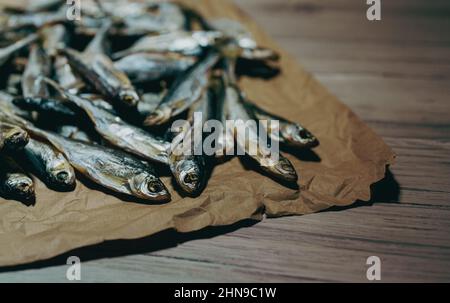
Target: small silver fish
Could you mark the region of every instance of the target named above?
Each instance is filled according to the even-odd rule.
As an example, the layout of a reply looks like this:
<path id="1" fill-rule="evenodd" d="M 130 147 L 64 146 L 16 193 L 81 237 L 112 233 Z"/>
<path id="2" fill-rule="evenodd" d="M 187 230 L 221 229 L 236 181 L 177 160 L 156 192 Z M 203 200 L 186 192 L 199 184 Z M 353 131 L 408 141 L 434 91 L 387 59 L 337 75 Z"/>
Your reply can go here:
<path id="1" fill-rule="evenodd" d="M 67 97 L 66 102 L 70 102 L 85 111 L 89 118 L 94 124 L 96 131 L 107 141 L 111 144 L 146 159 L 163 163 L 167 163 L 167 156 L 168 142 L 156 138 L 142 129 L 127 123 L 117 116 L 108 111 L 96 106 L 90 101 L 61 90 L 53 81 L 47 80 L 50 83 L 61 93 L 61 95 Z"/>
<path id="2" fill-rule="evenodd" d="M 169 155 L 169 165 L 176 182 L 185 193 L 194 196 L 200 194 L 206 183 L 206 157 L 201 149 L 203 144 L 203 123 L 214 118 L 213 104 L 215 101 L 211 92 L 207 89 L 202 95 L 199 101 L 195 103 L 188 114 L 188 123 L 177 131 L 171 134 L 173 138 Z M 201 113 L 201 121 L 196 121 L 197 118 L 196 113 Z"/>
<path id="3" fill-rule="evenodd" d="M 192 104 L 199 100 L 208 86 L 209 82 L 210 71 L 220 58 L 218 54 L 214 52 L 211 52 L 202 60 L 184 74 L 179 77 L 154 112 L 147 117 L 144 124 L 148 126 L 164 124 L 174 117 L 188 109 Z"/>
<path id="4" fill-rule="evenodd" d="M 62 152 L 71 165 L 79 172 L 94 182 L 113 191 L 146 200 L 153 201 L 166 201 L 170 200 L 170 195 L 167 189 L 157 175 L 153 167 L 149 163 L 142 161 L 127 153 L 114 149 L 98 145 L 65 138 L 57 134 L 37 128 L 29 121 L 13 115 L 9 115 L 5 119 L 13 120 L 32 134 L 49 142 L 58 150 Z M 5 112 L 0 112 L 2 119 Z"/>
<path id="5" fill-rule="evenodd" d="M 120 21 L 121 25 L 112 29 L 112 33 L 118 35 L 141 35 L 151 33 L 161 33 L 174 31 L 183 29 L 185 22 L 185 17 L 179 6 L 173 3 L 163 2 L 131 2 L 122 0 L 111 2 L 102 1 L 84 0 L 82 7 L 82 15 L 89 17 L 100 18 L 105 16 Z"/>
<path id="6" fill-rule="evenodd" d="M 119 59 L 130 54 L 146 52 L 153 53 L 166 53 L 170 52 L 179 53 L 188 56 L 195 56 L 200 55 L 204 48 L 212 45 L 223 36 L 220 32 L 208 31 L 194 31 L 192 32 L 180 31 L 155 36 L 153 35 L 146 36 L 140 39 L 128 49 L 113 54 L 113 59 Z"/>
<path id="7" fill-rule="evenodd" d="M 268 136 L 265 132 L 254 124 L 249 123 L 246 132 L 239 131 L 234 128 L 234 135 L 236 143 L 246 154 L 256 161 L 265 172 L 278 179 L 293 183 L 297 182 L 298 176 L 293 166 L 288 159 L 279 153 L 276 155 L 279 157 L 272 157 L 272 151 L 260 143 L 259 136 Z M 226 86 L 226 110 L 229 116 L 228 117 L 230 120 L 247 122 L 251 120 L 256 120 L 246 108 L 244 103 L 242 100 L 242 95 L 236 83 L 232 80 L 229 79 L 234 77 L 228 74 Z M 255 150 L 251 150 L 252 146 Z"/>
<path id="8" fill-rule="evenodd" d="M 226 19 L 218 19 L 208 22 L 209 27 L 220 32 L 226 37 L 231 40 L 226 41 L 229 43 L 233 43 L 240 48 L 239 57 L 245 59 L 249 60 L 264 61 L 277 61 L 280 57 L 278 53 L 268 48 L 262 47 L 258 45 L 251 32 L 247 29 L 240 23 L 234 20 Z"/>
<path id="9" fill-rule="evenodd" d="M 42 77 L 50 76 L 50 61 L 43 49 L 39 45 L 33 44 L 31 48 L 29 57 L 27 65 L 25 70 L 22 76 L 22 95 L 27 98 L 28 97 L 45 97 L 49 95 L 47 84 L 42 81 Z"/>
<path id="10" fill-rule="evenodd" d="M 25 147 L 23 151 L 25 157 L 33 167 L 37 173 L 48 186 L 53 189 L 66 191 L 67 190 L 73 190 L 75 187 L 75 172 L 69 163 L 62 154 L 51 146 L 35 139 L 30 139 L 29 143 Z"/>
<path id="11" fill-rule="evenodd" d="M 73 120 L 77 117 L 77 113 L 61 101 L 53 98 L 39 97 L 29 97 L 25 98 L 14 98 L 13 103 L 19 108 L 28 111 L 35 111 L 39 113 L 49 114 L 57 117 L 61 117 Z"/>
<path id="12" fill-rule="evenodd" d="M 35 13 L 53 10 L 58 8 L 60 6 L 66 1 L 63 0 L 35 0 L 31 1 L 16 1 L 13 6 L 6 6 L 5 9 L 10 10 L 24 14 L 25 13 Z"/>
<path id="13" fill-rule="evenodd" d="M 164 91 L 160 93 L 150 93 L 152 92 L 144 93 L 141 97 L 141 102 L 138 103 L 138 105 L 137 109 L 140 115 L 144 117 L 146 117 L 152 113 L 158 106 L 160 104 L 166 93 L 166 91 Z"/>
<path id="14" fill-rule="evenodd" d="M 0 49 L 0 67 L 5 63 L 6 63 L 11 56 L 18 51 L 32 43 L 38 39 L 38 35 L 36 34 L 32 34 L 6 47 Z"/>
<path id="15" fill-rule="evenodd" d="M 213 20 L 208 21 L 209 26 L 214 29 L 223 33 L 226 37 L 233 38 L 239 46 L 244 49 L 254 49 L 258 46 L 256 41 L 250 31 L 245 28 L 242 24 L 237 21 L 229 19 L 222 18 Z"/>
<path id="16" fill-rule="evenodd" d="M 130 3 L 127 1 L 124 8 L 128 8 L 128 10 L 121 10 L 114 6 L 113 12 L 115 16 L 121 18 L 124 25 L 124 31 L 129 35 L 136 35 L 152 33 L 164 33 L 178 31 L 183 29 L 186 21 L 186 19 L 182 11 L 179 6 L 173 3 L 164 2 L 160 3 L 143 3 L 143 5 L 147 5 L 147 9 L 142 11 L 141 13 L 130 13 Z"/>
<path id="17" fill-rule="evenodd" d="M 53 58 L 57 55 L 57 49 L 63 47 L 67 44 L 68 37 L 68 33 L 65 26 L 62 24 L 54 24 L 45 26 L 39 30 L 39 33 L 42 38 L 42 48 L 46 51 L 47 55 Z"/>
<path id="18" fill-rule="evenodd" d="M 182 56 L 174 54 L 162 54 L 140 53 L 136 53 L 125 57 L 115 62 L 114 65 L 117 69 L 125 73 L 133 83 L 146 82 L 154 81 L 169 77 L 173 77 L 185 71 L 196 63 L 195 57 L 186 56 Z"/>
<path id="19" fill-rule="evenodd" d="M 137 159 L 130 155 L 116 150 L 84 142 L 69 139 L 47 132 L 41 132 L 54 146 L 64 153 L 71 165 L 81 173 L 96 183 L 114 191 L 150 201 L 166 201 L 170 200 L 170 195 L 167 189 L 157 175 L 154 169 L 150 164 Z"/>
<path id="20" fill-rule="evenodd" d="M 35 194 L 34 185 L 33 181 L 13 159 L 8 156 L 0 155 L 0 192 L 4 197 L 9 198 L 15 199 L 21 201 L 27 201 L 33 198 Z"/>
<path id="21" fill-rule="evenodd" d="M 68 90 L 72 93 L 76 93 L 85 86 L 84 82 L 76 75 L 69 63 L 68 59 L 63 56 L 57 55 L 54 62 L 55 75 L 58 82 L 65 90 Z"/>
<path id="22" fill-rule="evenodd" d="M 276 115 L 270 113 L 266 111 L 254 104 L 246 100 L 244 100 L 246 106 L 255 116 L 259 120 L 264 120 L 268 121 L 267 125 L 268 127 L 267 132 L 271 134 L 272 139 L 276 140 L 285 145 L 303 149 L 306 148 L 312 148 L 318 146 L 319 142 L 315 136 L 309 131 L 304 127 L 298 123 L 294 123 Z M 278 129 L 274 129 L 274 124 L 270 121 L 278 121 Z"/>
<path id="23" fill-rule="evenodd" d="M 84 79 L 98 90 L 104 97 L 115 101 L 120 105 L 130 107 L 135 107 L 139 101 L 139 97 L 135 89 L 126 74 L 115 68 L 114 64 L 106 54 L 106 39 L 112 24 L 111 20 L 106 20 L 103 24 L 99 31 L 86 48 L 84 52 L 80 53 L 74 49 L 66 48 L 62 48 L 58 49 L 58 53 L 66 57 L 69 63 Z"/>
<path id="24" fill-rule="evenodd" d="M 30 27 L 39 28 L 46 25 L 66 21 L 66 13 L 64 9 L 54 12 L 41 12 L 31 13 L 22 14 L 8 15 L 6 20 L 3 21 L 3 28 L 10 31 L 15 30 L 21 29 L 26 27 Z"/>
<path id="25" fill-rule="evenodd" d="M 234 130 L 226 127 L 227 123 L 226 122 L 229 115 L 227 111 L 226 103 L 226 89 L 225 82 L 223 74 L 219 74 L 213 78 L 211 88 L 215 95 L 216 104 L 215 109 L 216 107 L 215 119 L 221 122 L 223 127 L 222 131 L 217 139 L 215 158 L 222 158 L 228 155 L 234 155 Z"/>
<path id="26" fill-rule="evenodd" d="M 0 122 L 0 147 L 6 149 L 10 151 L 22 149 L 28 144 L 29 140 L 29 136 L 27 132 L 21 128 L 15 125 L 4 122 Z"/>

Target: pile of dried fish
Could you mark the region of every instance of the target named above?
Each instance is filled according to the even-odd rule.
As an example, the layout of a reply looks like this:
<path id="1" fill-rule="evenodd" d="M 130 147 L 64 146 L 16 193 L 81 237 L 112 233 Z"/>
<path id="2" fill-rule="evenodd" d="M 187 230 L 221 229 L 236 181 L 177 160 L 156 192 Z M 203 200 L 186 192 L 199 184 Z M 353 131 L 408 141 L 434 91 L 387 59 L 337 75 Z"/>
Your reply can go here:
<path id="1" fill-rule="evenodd" d="M 66 13 L 68 8 L 65 0 L 38 0 L 23 8 L 4 8 L 0 16 L 0 194 L 4 197 L 25 201 L 34 199 L 33 175 L 39 178 L 51 189 L 58 191 L 72 191 L 76 185 L 76 176 L 86 178 L 98 185 L 111 191 L 149 201 L 170 201 L 170 194 L 158 174 L 171 173 L 180 193 L 193 196 L 199 195 L 206 185 L 208 172 L 218 159 L 229 157 L 237 147 L 245 157 L 254 161 L 261 171 L 284 184 L 296 184 L 298 176 L 290 161 L 280 154 L 276 158 L 270 157 L 270 151 L 258 145 L 256 152 L 249 151 L 250 141 L 264 134 L 271 134 L 270 140 L 293 149 L 313 148 L 318 144 L 317 139 L 301 125 L 271 114 L 248 100 L 238 86 L 238 77 L 242 75 L 268 77 L 276 75 L 278 55 L 269 49 L 259 46 L 248 31 L 239 23 L 229 20 L 208 20 L 189 8 L 170 2 L 131 2 L 127 0 L 105 1 L 83 0 L 81 8 L 81 21 L 68 21 Z M 202 140 L 179 140 L 192 137 L 197 130 L 193 125 L 215 119 L 225 124 L 227 120 L 259 120 L 278 121 L 278 130 L 249 127 L 250 136 L 241 136 L 234 128 L 225 130 L 217 139 L 215 151 L 212 155 L 174 152 L 185 149 L 194 150 L 202 144 Z M 184 127 L 174 130 L 171 123 L 181 116 L 189 123 Z M 203 120 L 199 122 L 196 113 L 202 113 Z M 201 127 L 200 138 L 206 138 Z"/>

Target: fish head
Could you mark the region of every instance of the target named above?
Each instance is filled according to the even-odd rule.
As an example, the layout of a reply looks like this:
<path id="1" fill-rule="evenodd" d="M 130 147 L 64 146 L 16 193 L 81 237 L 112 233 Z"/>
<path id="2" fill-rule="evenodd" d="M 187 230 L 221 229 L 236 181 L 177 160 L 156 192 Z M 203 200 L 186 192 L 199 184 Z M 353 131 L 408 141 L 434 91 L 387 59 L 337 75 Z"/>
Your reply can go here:
<path id="1" fill-rule="evenodd" d="M 174 175 L 178 185 L 182 188 L 183 191 L 189 194 L 194 195 L 198 194 L 202 190 L 204 183 L 204 170 L 203 166 L 199 160 L 194 157 L 187 157 L 189 158 L 179 161 L 176 167 L 176 170 Z"/>
<path id="2" fill-rule="evenodd" d="M 279 156 L 279 160 L 269 169 L 272 170 L 278 176 L 282 179 L 289 182 L 294 183 L 298 181 L 298 176 L 295 169 L 291 163 L 288 159 L 280 155 Z"/>
<path id="3" fill-rule="evenodd" d="M 133 194 L 137 197 L 147 200 L 159 201 L 161 202 L 170 200 L 171 196 L 168 190 L 159 178 L 153 175 L 146 173 L 141 173 L 132 177 L 129 181 L 130 189 Z"/>
<path id="4" fill-rule="evenodd" d="M 4 135 L 4 146 L 8 149 L 15 150 L 23 148 L 28 142 L 29 141 L 29 137 L 28 133 L 24 130 L 20 128 L 16 127 L 14 127 Z"/>
<path id="5" fill-rule="evenodd" d="M 126 90 L 121 90 L 118 95 L 119 101 L 120 99 L 121 104 L 131 107 L 137 106 L 137 105 L 139 101 L 140 100 L 138 95 L 135 90 L 131 89 L 124 89 Z"/>
<path id="6" fill-rule="evenodd" d="M 4 184 L 7 193 L 13 197 L 20 199 L 28 199 L 34 196 L 34 184 L 31 178 L 22 174 L 11 174 L 7 179 Z"/>
<path id="7" fill-rule="evenodd" d="M 76 182 L 76 176 L 74 171 L 72 167 L 66 162 L 57 165 L 51 170 L 49 174 L 50 182 L 48 182 L 61 190 L 71 190 L 75 188 Z"/>
<path id="8" fill-rule="evenodd" d="M 318 146 L 319 143 L 316 137 L 310 132 L 306 129 L 298 125 L 291 124 L 287 126 L 280 129 L 282 136 L 287 139 L 288 144 L 303 148 L 310 148 Z"/>
<path id="9" fill-rule="evenodd" d="M 152 112 L 152 113 L 148 115 L 144 122 L 146 126 L 160 125 L 168 121 L 171 117 L 172 110 L 168 107 L 160 107 L 156 109 Z"/>

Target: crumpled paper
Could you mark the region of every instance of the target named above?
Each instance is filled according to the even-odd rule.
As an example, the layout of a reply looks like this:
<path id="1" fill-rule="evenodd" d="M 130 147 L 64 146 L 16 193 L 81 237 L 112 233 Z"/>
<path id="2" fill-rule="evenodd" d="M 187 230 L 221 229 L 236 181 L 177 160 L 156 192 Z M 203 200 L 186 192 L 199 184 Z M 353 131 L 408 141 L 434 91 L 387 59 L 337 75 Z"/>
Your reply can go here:
<path id="1" fill-rule="evenodd" d="M 300 176 L 299 183 L 300 189 L 289 189 L 251 169 L 247 163 L 235 158 L 214 168 L 206 190 L 197 198 L 180 197 L 172 188 L 170 178 L 162 179 L 172 192 L 173 201 L 164 205 L 147 205 L 122 201 L 117 197 L 79 182 L 75 191 L 68 193 L 60 193 L 48 190 L 44 184 L 35 177 L 37 198 L 35 206 L 28 207 L 18 202 L 0 199 L 0 266 L 21 264 L 53 257 L 73 249 L 115 239 L 132 239 L 144 237 L 171 228 L 181 232 L 193 231 L 209 226 L 228 225 L 248 218 L 261 219 L 264 212 L 269 216 L 298 215 L 312 213 L 337 205 L 348 205 L 357 200 L 370 200 L 370 185 L 384 177 L 386 165 L 393 163 L 395 156 L 390 148 L 348 108 L 333 96 L 308 73 L 298 66 L 293 58 L 281 50 L 241 11 L 229 2 L 221 0 L 182 1 L 210 18 L 221 17 L 236 19 L 246 25 L 254 34 L 260 44 L 280 51 L 282 75 L 270 80 L 243 78 L 241 84 L 248 97 L 265 109 L 294 121 L 301 122 L 317 136 L 321 144 L 311 152 L 298 153 L 297 155 L 284 154 L 291 160 Z"/>

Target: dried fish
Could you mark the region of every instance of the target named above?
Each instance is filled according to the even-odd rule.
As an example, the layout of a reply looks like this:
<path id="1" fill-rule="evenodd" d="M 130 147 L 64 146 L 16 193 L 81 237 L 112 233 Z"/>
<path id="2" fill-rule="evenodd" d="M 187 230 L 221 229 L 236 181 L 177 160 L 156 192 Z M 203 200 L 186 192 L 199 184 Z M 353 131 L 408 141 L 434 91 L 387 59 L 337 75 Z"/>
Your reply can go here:
<path id="1" fill-rule="evenodd" d="M 27 97 L 25 98 L 15 98 L 13 101 L 14 105 L 15 105 L 23 110 L 30 111 L 35 111 L 39 113 L 49 114 L 56 117 L 60 117 L 65 118 L 70 120 L 74 120 L 77 116 L 77 112 L 70 108 L 63 101 L 52 98 L 32 97 Z"/>
<path id="2" fill-rule="evenodd" d="M 38 28 L 50 24 L 58 23 L 66 21 L 66 14 L 65 10 L 61 10 L 54 12 L 33 12 L 22 14 L 8 15 L 6 19 L 2 23 L 2 28 L 9 31 L 16 30 L 29 27 Z"/>
<path id="3" fill-rule="evenodd" d="M 117 69 L 125 73 L 133 83 L 154 81 L 169 77 L 173 77 L 184 72 L 196 63 L 195 57 L 187 56 L 182 56 L 174 54 L 163 54 L 141 53 L 136 53 L 125 57 L 115 62 L 114 65 Z"/>
<path id="4" fill-rule="evenodd" d="M 225 102 L 226 102 L 226 87 L 223 73 L 214 77 L 212 83 L 211 88 L 214 93 L 215 97 L 216 104 L 215 109 L 215 119 L 221 122 L 223 128 L 219 135 L 217 139 L 216 150 L 215 155 L 217 158 L 221 158 L 227 155 L 234 155 L 234 132 L 232 128 L 227 128 L 227 117 L 229 116 Z"/>
<path id="5" fill-rule="evenodd" d="M 26 11 L 31 12 L 50 11 L 58 8 L 63 5 L 63 3 L 66 1 L 62 0 L 32 0 L 34 1 L 29 1 L 29 2 L 26 8 Z"/>
<path id="6" fill-rule="evenodd" d="M 161 92 L 163 93 L 153 93 L 149 92 L 142 95 L 141 98 L 141 102 L 138 103 L 138 105 L 137 109 L 140 115 L 144 117 L 146 117 L 152 113 L 158 106 L 160 104 L 166 93 L 166 91 Z"/>
<path id="7" fill-rule="evenodd" d="M 73 93 L 77 93 L 84 85 L 83 81 L 75 74 L 66 57 L 57 55 L 55 61 L 54 65 L 56 78 L 58 82 L 64 89 L 68 90 Z"/>
<path id="8" fill-rule="evenodd" d="M 6 109 L 7 111 L 15 114 L 22 117 L 30 118 L 31 115 L 29 111 L 26 111 L 19 108 L 14 104 L 14 99 L 16 98 L 12 95 L 6 92 L 2 91 L 0 91 L 0 102 L 1 108 Z"/>
<path id="9" fill-rule="evenodd" d="M 49 59 L 43 49 L 39 45 L 34 44 L 31 48 L 29 57 L 27 65 L 22 77 L 22 94 L 25 98 L 38 96 L 45 97 L 49 95 L 47 84 L 42 81 L 42 77 L 50 76 L 50 63 Z"/>
<path id="10" fill-rule="evenodd" d="M 50 57 L 55 57 L 57 54 L 57 49 L 67 46 L 68 34 L 66 27 L 62 24 L 55 24 L 42 27 L 39 32 L 41 36 L 43 41 L 42 46 L 46 52 Z"/>
<path id="11" fill-rule="evenodd" d="M 0 122 L 0 146 L 5 149 L 12 151 L 12 150 L 16 150 L 23 149 L 29 141 L 29 137 L 27 132 L 21 128 L 15 125 L 8 123 L 4 122 Z"/>
<path id="12" fill-rule="evenodd" d="M 116 69 L 112 61 L 103 53 L 91 52 L 95 49 L 101 44 L 97 35 L 92 42 L 94 44 L 89 45 L 87 49 L 88 51 L 82 54 L 75 50 L 67 48 L 57 50 L 68 59 L 70 65 L 83 77 L 91 84 L 103 95 L 107 98 L 110 98 L 118 103 L 118 104 L 128 106 L 136 106 L 139 101 L 139 97 L 127 76 L 122 72 Z M 102 31 L 98 33 L 104 37 L 106 32 Z"/>
<path id="13" fill-rule="evenodd" d="M 82 80 L 75 74 L 66 57 L 58 54 L 58 49 L 66 48 L 68 45 L 69 36 L 66 27 L 62 24 L 54 24 L 56 25 L 45 26 L 40 31 L 40 35 L 42 36 L 43 44 L 42 42 L 43 47 L 49 56 L 55 60 L 53 65 L 55 77 L 60 85 L 65 89 L 69 90 L 73 93 L 76 93 L 85 86 Z"/>
<path id="14" fill-rule="evenodd" d="M 115 16 L 121 18 L 128 35 L 135 35 L 153 33 L 158 33 L 158 34 L 182 30 L 186 22 L 185 16 L 179 7 L 172 3 L 152 3 L 151 6 L 146 9 L 142 9 L 140 13 L 132 12 L 131 11 L 130 3 L 125 4 L 127 9 L 121 10 L 116 7 L 112 10 Z M 144 3 L 143 6 L 148 5 Z"/>
<path id="15" fill-rule="evenodd" d="M 104 17 L 105 15 L 112 19 L 120 21 L 121 25 L 114 29 L 115 34 L 139 35 L 151 33 L 161 33 L 174 31 L 183 29 L 185 22 L 185 17 L 179 6 L 173 3 L 161 2 L 133 2 L 125 1 L 103 2 L 91 0 L 84 0 L 82 8 L 82 12 L 83 16 L 98 18 Z"/>
<path id="16" fill-rule="evenodd" d="M 10 113 L 9 114 L 2 109 L 0 112 L 0 118 L 16 123 L 34 135 L 49 142 L 57 149 L 62 152 L 71 165 L 78 171 L 94 182 L 113 191 L 136 197 L 142 199 L 153 201 L 166 201 L 170 199 L 170 194 L 157 175 L 153 167 L 148 163 L 138 159 L 124 152 L 98 145 L 69 139 L 54 133 L 37 128 L 31 123 Z"/>
<path id="17" fill-rule="evenodd" d="M 319 143 L 316 137 L 309 131 L 304 127 L 298 123 L 291 122 L 283 118 L 270 113 L 264 110 L 253 103 L 248 102 L 250 101 L 245 100 L 245 106 L 255 115 L 258 120 L 264 120 L 268 121 L 268 133 L 272 134 L 272 139 L 276 140 L 288 146 L 292 146 L 298 148 L 311 148 L 316 147 Z M 270 121 L 277 121 L 278 125 L 278 129 L 274 129 L 274 124 Z"/>
<path id="18" fill-rule="evenodd" d="M 248 132 L 238 131 L 235 127 L 234 133 L 236 144 L 249 156 L 257 162 L 264 171 L 278 179 L 292 183 L 297 182 L 298 177 L 294 167 L 287 158 L 280 154 L 273 155 L 271 150 L 267 147 L 263 145 L 259 139 L 262 136 L 268 136 L 264 130 L 249 122 L 246 126 Z M 236 84 L 229 77 L 226 89 L 226 108 L 230 120 L 248 122 L 246 121 L 256 120 L 246 108 L 242 100 L 242 95 Z M 251 150 L 252 146 L 255 150 Z"/>
<path id="19" fill-rule="evenodd" d="M 63 191 L 70 190 L 74 190 L 76 181 L 75 178 L 75 172 L 63 155 L 63 154 L 56 150 L 51 146 L 43 142 L 31 138 L 29 142 L 24 149 L 24 156 L 33 167 L 38 175 L 50 188 Z"/>
<path id="20" fill-rule="evenodd" d="M 5 62 L 9 61 L 8 60 L 13 54 L 32 43 L 38 39 L 38 35 L 34 34 L 32 34 L 28 36 L 6 47 L 0 49 L 0 68 Z"/>
<path id="21" fill-rule="evenodd" d="M 77 96 L 70 93 L 61 91 L 52 80 L 46 80 L 58 89 L 63 96 L 67 98 L 67 102 L 71 102 L 84 111 L 93 123 L 97 132 L 106 140 L 111 144 L 120 148 L 149 160 L 164 163 L 168 162 L 167 157 L 168 143 L 153 136 L 149 133 L 142 129 L 129 124 L 124 121 L 119 117 L 108 111 L 94 105 L 90 101 Z"/>
<path id="22" fill-rule="evenodd" d="M 179 78 L 174 84 L 155 111 L 147 117 L 144 123 L 149 126 L 154 125 L 160 125 L 167 122 L 173 117 L 188 109 L 192 104 L 199 100 L 208 86 L 210 73 L 209 73 L 212 68 L 219 60 L 219 55 L 214 52 L 210 52 L 207 56 Z"/>
<path id="23" fill-rule="evenodd" d="M 279 60 L 279 54 L 272 50 L 264 47 L 259 46 L 250 31 L 249 31 L 240 23 L 234 20 L 226 19 L 218 19 L 209 22 L 210 27 L 214 29 L 223 33 L 223 35 L 233 40 L 241 49 L 239 57 L 249 60 L 274 61 Z"/>
<path id="24" fill-rule="evenodd" d="M 184 192 L 190 195 L 198 195 L 204 188 L 206 181 L 206 158 L 202 151 L 203 139 L 203 120 L 207 121 L 214 118 L 213 104 L 214 102 L 213 97 L 209 90 L 205 90 L 200 99 L 192 108 L 188 116 L 187 124 L 180 128 L 176 132 L 172 133 L 173 138 L 169 155 L 169 165 L 176 182 Z M 201 113 L 201 118 L 199 122 L 195 113 Z"/>
<path id="25" fill-rule="evenodd" d="M 65 1 L 63 0 L 34 0 L 32 1 L 25 1 L 17 2 L 12 6 L 7 6 L 6 5 L 5 10 L 12 11 L 20 13 L 34 13 L 54 10 L 61 6 Z"/>
<path id="26" fill-rule="evenodd" d="M 257 43 L 254 38 L 252 34 L 240 23 L 234 20 L 222 18 L 220 19 L 212 20 L 208 22 L 209 27 L 214 29 L 223 33 L 226 37 L 233 38 L 239 46 L 244 49 L 254 49 L 258 47 Z"/>
<path id="27" fill-rule="evenodd" d="M 196 56 L 201 54 L 204 48 L 214 45 L 217 40 L 223 36 L 220 32 L 208 31 L 194 31 L 192 32 L 180 31 L 155 36 L 154 35 L 146 36 L 140 39 L 128 49 L 118 52 L 113 55 L 113 59 L 119 59 L 125 56 L 137 53 L 147 52 L 152 53 L 168 53 L 166 52 L 179 53 L 188 56 Z"/>
<path id="28" fill-rule="evenodd" d="M 28 201 L 33 198 L 35 193 L 34 189 L 34 185 L 33 181 L 23 170 L 10 156 L 0 155 L 0 194 L 5 197 L 23 201 Z"/>
<path id="29" fill-rule="evenodd" d="M 49 141 L 54 146 L 65 155 L 70 164 L 79 172 L 94 182 L 113 191 L 146 200 L 153 201 L 166 201 L 170 200 L 170 195 L 166 187 L 161 181 L 156 173 L 154 168 L 148 163 L 135 158 L 129 154 L 113 149 L 97 145 L 65 138 L 59 135 L 44 131 L 35 128 L 31 128 L 35 134 L 41 136 Z"/>

